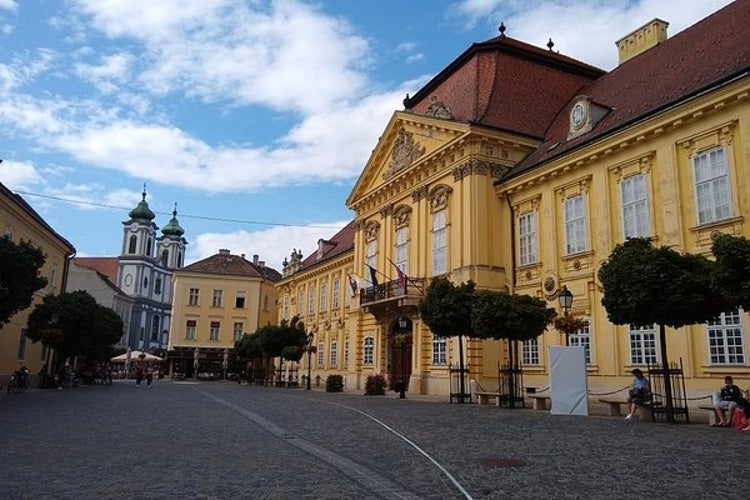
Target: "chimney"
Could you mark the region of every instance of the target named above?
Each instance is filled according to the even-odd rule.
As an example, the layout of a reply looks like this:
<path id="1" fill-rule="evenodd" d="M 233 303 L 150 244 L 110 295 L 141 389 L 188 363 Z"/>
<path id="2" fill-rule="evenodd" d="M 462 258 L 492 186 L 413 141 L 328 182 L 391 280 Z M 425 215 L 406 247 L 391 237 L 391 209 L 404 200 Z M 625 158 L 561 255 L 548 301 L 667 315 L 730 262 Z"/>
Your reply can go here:
<path id="1" fill-rule="evenodd" d="M 656 18 L 627 35 L 616 42 L 619 56 L 619 65 L 654 47 L 668 38 L 667 32 L 668 22 Z"/>
<path id="2" fill-rule="evenodd" d="M 219 251 L 219 255 L 230 255 L 230 250 L 226 249 L 220 249 Z"/>
<path id="3" fill-rule="evenodd" d="M 258 264 L 258 266 L 262 268 L 265 267 L 265 261 L 259 261 Z"/>
<path id="4" fill-rule="evenodd" d="M 254 254 L 253 257 L 253 264 L 258 265 L 259 263 L 259 256 L 258 254 Z"/>

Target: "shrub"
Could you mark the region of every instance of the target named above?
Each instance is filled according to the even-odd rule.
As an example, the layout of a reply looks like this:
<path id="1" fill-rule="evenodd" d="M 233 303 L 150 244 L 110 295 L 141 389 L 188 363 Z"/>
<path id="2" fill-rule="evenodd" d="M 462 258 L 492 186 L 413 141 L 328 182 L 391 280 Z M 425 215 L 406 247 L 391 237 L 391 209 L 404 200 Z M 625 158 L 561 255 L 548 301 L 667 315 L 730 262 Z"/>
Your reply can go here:
<path id="1" fill-rule="evenodd" d="M 385 376 L 378 374 L 368 376 L 365 386 L 365 395 L 385 395 L 386 385 Z"/>
<path id="2" fill-rule="evenodd" d="M 329 375 L 326 380 L 326 392 L 343 392 L 343 379 L 342 375 Z"/>

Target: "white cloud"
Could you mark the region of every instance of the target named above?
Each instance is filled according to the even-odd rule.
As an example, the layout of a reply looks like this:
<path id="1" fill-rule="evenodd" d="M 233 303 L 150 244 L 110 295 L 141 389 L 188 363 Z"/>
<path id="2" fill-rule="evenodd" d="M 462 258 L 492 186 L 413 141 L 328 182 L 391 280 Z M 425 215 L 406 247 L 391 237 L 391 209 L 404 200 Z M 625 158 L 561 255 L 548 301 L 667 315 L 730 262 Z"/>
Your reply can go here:
<path id="1" fill-rule="evenodd" d="M 17 10 L 17 3 L 13 0 L 0 0 L 0 9 L 4 10 L 8 10 L 13 12 Z"/>
<path id="2" fill-rule="evenodd" d="M 317 249 L 317 241 L 321 238 L 328 239 L 334 235 L 350 221 L 336 223 L 316 224 L 304 227 L 289 227 L 279 226 L 256 231 L 237 231 L 229 233 L 206 233 L 198 235 L 188 247 L 187 264 L 194 262 L 218 253 L 219 249 L 229 249 L 232 253 L 237 255 L 244 254 L 248 260 L 252 260 L 254 255 L 258 255 L 260 261 L 265 261 L 267 266 L 282 272 L 282 261 L 289 256 L 293 249 L 301 250 L 304 258 Z"/>
<path id="3" fill-rule="evenodd" d="M 133 58 L 129 54 L 123 53 L 102 56 L 100 65 L 92 65 L 81 63 L 76 65 L 75 70 L 78 76 L 82 78 L 90 81 L 103 92 L 107 93 L 111 93 L 117 90 L 117 83 L 122 81 L 127 75 Z"/>
<path id="4" fill-rule="evenodd" d="M 42 183 L 43 179 L 32 163 L 28 162 L 20 162 L 5 160 L 0 165 L 0 181 L 7 187 L 12 190 L 29 190 L 33 186 Z"/>

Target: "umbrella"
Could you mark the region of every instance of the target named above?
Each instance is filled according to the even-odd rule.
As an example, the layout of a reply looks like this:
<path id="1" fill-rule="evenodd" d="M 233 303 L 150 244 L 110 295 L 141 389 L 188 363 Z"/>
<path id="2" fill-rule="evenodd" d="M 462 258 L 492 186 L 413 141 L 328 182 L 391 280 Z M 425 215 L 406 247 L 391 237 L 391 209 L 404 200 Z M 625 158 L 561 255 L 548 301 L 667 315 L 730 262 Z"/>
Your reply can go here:
<path id="1" fill-rule="evenodd" d="M 131 352 L 119 355 L 111 358 L 110 361 L 114 363 L 124 363 L 128 361 L 128 354 L 130 354 L 130 362 L 139 359 L 141 355 L 145 356 L 142 359 L 147 362 L 160 362 L 165 361 L 161 357 L 140 351 L 131 351 Z"/>

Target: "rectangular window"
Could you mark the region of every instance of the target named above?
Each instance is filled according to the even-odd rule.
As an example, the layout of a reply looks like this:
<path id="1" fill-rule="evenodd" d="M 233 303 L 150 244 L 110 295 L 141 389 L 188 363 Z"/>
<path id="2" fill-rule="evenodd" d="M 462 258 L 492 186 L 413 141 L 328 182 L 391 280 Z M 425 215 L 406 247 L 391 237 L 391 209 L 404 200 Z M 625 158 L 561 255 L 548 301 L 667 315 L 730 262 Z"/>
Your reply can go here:
<path id="1" fill-rule="evenodd" d="M 187 320 L 186 323 L 186 330 L 185 339 L 188 340 L 195 340 L 196 338 L 196 328 L 197 324 L 196 320 Z"/>
<path id="2" fill-rule="evenodd" d="M 364 342 L 363 363 L 365 365 L 372 365 L 374 361 L 374 338 L 370 336 L 364 338 Z"/>
<path id="3" fill-rule="evenodd" d="M 745 360 L 742 321 L 742 310 L 734 310 L 736 311 L 722 313 L 718 318 L 708 322 L 707 328 L 710 362 L 712 364 L 741 365 L 745 364 Z"/>
<path id="4" fill-rule="evenodd" d="M 322 312 L 327 311 L 328 286 L 327 282 L 322 282 L 320 286 L 320 311 Z"/>
<path id="5" fill-rule="evenodd" d="M 642 174 L 626 178 L 621 181 L 621 196 L 623 228 L 623 235 L 624 239 L 639 237 L 646 237 L 650 236 L 649 212 L 646 185 L 646 176 Z"/>
<path id="6" fill-rule="evenodd" d="M 304 312 L 305 296 L 304 289 L 300 289 L 298 293 L 298 297 L 297 306 L 298 314 L 300 317 L 304 317 L 305 310 Z"/>
<path id="7" fill-rule="evenodd" d="M 235 301 L 235 308 L 240 309 L 244 309 L 245 307 L 245 298 L 246 292 L 244 291 L 238 291 L 236 292 Z"/>
<path id="8" fill-rule="evenodd" d="M 591 353 L 590 344 L 591 340 L 590 331 L 590 320 L 585 327 L 580 329 L 569 335 L 569 346 L 579 346 L 584 347 L 585 351 L 585 359 L 587 365 L 591 364 Z"/>
<path id="9" fill-rule="evenodd" d="M 527 265 L 537 262 L 537 241 L 536 234 L 537 230 L 536 223 L 536 216 L 535 212 L 529 212 L 519 216 L 518 220 L 519 242 L 519 256 L 521 265 Z"/>
<path id="10" fill-rule="evenodd" d="M 693 161 L 698 224 L 704 224 L 727 219 L 731 217 L 731 196 L 725 147 L 720 147 L 703 152 L 694 156 Z"/>
<path id="11" fill-rule="evenodd" d="M 337 341 L 332 341 L 330 347 L 329 360 L 330 368 L 337 369 L 338 357 L 338 346 Z"/>
<path id="12" fill-rule="evenodd" d="M 586 240 L 586 230 L 585 207 L 583 195 L 577 195 L 566 199 L 564 205 L 564 214 L 566 242 L 566 254 L 573 254 L 585 251 L 587 249 Z"/>
<path id="13" fill-rule="evenodd" d="M 408 275 L 408 227 L 404 227 L 396 230 L 395 255 L 395 265 L 406 275 Z"/>
<path id="14" fill-rule="evenodd" d="M 441 211 L 434 214 L 432 224 L 432 275 L 434 276 L 447 273 L 447 224 L 445 211 Z"/>
<path id="15" fill-rule="evenodd" d="M 447 338 L 433 335 L 432 346 L 432 365 L 447 365 Z"/>
<path id="16" fill-rule="evenodd" d="M 211 321 L 210 323 L 209 340 L 214 341 L 218 341 L 220 337 L 220 328 L 221 324 L 220 321 Z"/>
<path id="17" fill-rule="evenodd" d="M 199 289 L 197 288 L 190 288 L 189 291 L 189 305 L 192 306 L 198 306 L 199 304 Z"/>
<path id="18" fill-rule="evenodd" d="M 341 283 L 339 278 L 335 278 L 332 283 L 332 308 L 337 311 L 340 306 L 340 289 Z"/>
<path id="19" fill-rule="evenodd" d="M 290 311 L 290 297 L 287 295 L 285 295 L 283 301 L 283 319 L 288 321 L 290 319 L 289 315 Z"/>
<path id="20" fill-rule="evenodd" d="M 308 298 L 309 298 L 308 311 L 311 315 L 315 313 L 315 287 L 310 285 L 309 289 Z"/>
<path id="21" fill-rule="evenodd" d="M 212 306 L 215 307 L 222 307 L 223 297 L 223 291 L 220 289 L 216 289 L 214 290 L 213 291 L 213 297 Z"/>
<path id="22" fill-rule="evenodd" d="M 325 344 L 321 342 L 321 343 L 318 344 L 317 351 L 317 364 L 320 369 L 324 366 L 325 356 Z"/>
<path id="23" fill-rule="evenodd" d="M 522 347 L 522 365 L 540 365 L 540 347 L 538 338 L 533 338 L 527 340 L 523 342 Z"/>
<path id="24" fill-rule="evenodd" d="M 236 340 L 234 341 L 240 340 L 243 334 L 244 327 L 244 323 L 240 322 L 234 322 L 233 329 L 233 340 Z"/>
<path id="25" fill-rule="evenodd" d="M 368 242 L 366 246 L 365 264 L 373 269 L 377 269 L 377 252 L 378 248 L 377 241 L 373 240 Z M 370 273 L 369 268 L 366 267 L 365 270 L 368 281 L 370 277 Z M 372 282 L 370 286 L 373 286 Z"/>
<path id="26" fill-rule="evenodd" d="M 634 325 L 630 325 L 629 333 L 630 345 L 630 364 L 643 366 L 648 365 L 655 365 L 657 358 L 657 350 L 655 330 L 653 326 L 642 327 L 638 327 Z"/>
<path id="27" fill-rule="evenodd" d="M 161 277 L 157 277 L 155 280 L 154 291 L 155 294 L 161 294 L 162 285 L 162 281 Z"/>

